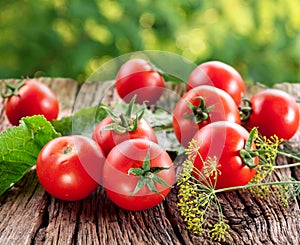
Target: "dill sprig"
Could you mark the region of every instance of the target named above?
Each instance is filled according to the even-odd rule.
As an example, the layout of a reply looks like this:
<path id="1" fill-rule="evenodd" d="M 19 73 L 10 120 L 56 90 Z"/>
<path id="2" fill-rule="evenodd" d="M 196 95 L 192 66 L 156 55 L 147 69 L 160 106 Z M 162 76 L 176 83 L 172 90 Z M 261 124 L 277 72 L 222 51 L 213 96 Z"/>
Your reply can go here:
<path id="1" fill-rule="evenodd" d="M 276 165 L 276 160 L 278 153 L 278 147 L 284 140 L 280 139 L 275 135 L 269 138 L 263 137 L 259 135 L 258 130 L 254 127 L 255 133 L 255 144 L 259 153 L 259 163 L 256 167 L 256 173 L 249 183 L 254 184 L 266 183 L 271 181 L 273 172 L 275 170 L 274 166 Z M 255 185 L 249 188 L 251 193 L 255 193 L 257 197 L 264 198 L 269 194 L 271 190 L 269 185 Z"/>
<path id="2" fill-rule="evenodd" d="M 289 153 L 279 151 L 279 145 L 284 141 L 275 135 L 268 139 L 260 135 L 255 127 L 253 133 L 255 140 L 256 150 L 259 154 L 259 162 L 256 168 L 256 174 L 247 185 L 230 187 L 219 189 L 215 189 L 217 178 L 221 173 L 219 169 L 220 165 L 217 161 L 216 157 L 210 157 L 204 162 L 199 152 L 200 147 L 196 140 L 192 139 L 186 150 L 187 159 L 183 163 L 183 169 L 178 181 L 179 190 L 178 199 L 179 197 L 178 205 L 181 215 L 183 216 L 189 230 L 196 234 L 200 234 L 204 232 L 205 223 L 215 210 L 218 216 L 218 220 L 209 227 L 209 234 L 212 239 L 221 242 L 230 237 L 229 231 L 230 227 L 226 222 L 222 210 L 217 194 L 222 192 L 247 189 L 258 197 L 261 198 L 267 197 L 270 192 L 275 193 L 282 205 L 287 206 L 292 198 L 296 198 L 300 193 L 300 182 L 293 178 L 283 177 L 279 181 L 274 181 L 274 173 L 279 169 L 300 166 L 300 162 L 283 165 L 276 165 L 276 160 L 278 155 L 282 155 L 293 159 L 300 160 L 300 158 Z M 203 167 L 201 171 L 194 166 L 193 163 L 196 157 L 200 157 L 203 163 Z"/>
<path id="3" fill-rule="evenodd" d="M 198 151 L 199 147 L 196 140 L 192 140 L 186 150 L 187 158 L 183 163 L 183 170 L 179 177 L 178 183 L 179 187 L 179 193 L 178 195 L 179 199 L 178 206 L 181 214 L 184 218 L 184 220 L 187 224 L 187 228 L 197 235 L 203 233 L 203 226 L 211 214 L 212 210 L 217 209 L 218 217 L 218 221 L 211 226 L 209 230 L 212 239 L 219 241 L 225 241 L 230 235 L 228 231 L 229 225 L 225 223 L 224 217 L 220 203 L 215 191 L 215 187 L 208 177 L 212 176 L 215 181 L 219 173 L 219 165 L 216 161 L 216 158 L 210 158 L 204 162 L 204 166 L 202 172 L 195 168 L 193 164 L 194 160 L 197 156 L 201 157 Z M 201 183 L 198 178 L 202 180 Z"/>
<path id="4" fill-rule="evenodd" d="M 269 138 L 264 137 L 259 134 L 256 128 L 252 129 L 257 131 L 256 132 L 255 144 L 259 153 L 259 163 L 256 168 L 257 171 L 256 174 L 248 184 L 250 191 L 260 198 L 266 198 L 270 192 L 275 193 L 278 199 L 283 206 L 288 206 L 290 200 L 294 198 L 299 195 L 299 187 L 300 189 L 299 181 L 291 177 L 284 176 L 278 181 L 273 184 L 267 184 L 272 182 L 275 174 L 279 179 L 280 177 L 276 170 L 298 166 L 300 165 L 300 163 L 289 164 L 283 165 L 276 165 L 276 161 L 278 154 L 286 157 L 290 157 L 294 159 L 299 160 L 298 156 L 285 152 L 279 150 L 279 145 L 285 141 L 283 139 L 279 139 L 276 135 L 272 136 Z M 251 184 L 258 184 L 252 186 Z"/>

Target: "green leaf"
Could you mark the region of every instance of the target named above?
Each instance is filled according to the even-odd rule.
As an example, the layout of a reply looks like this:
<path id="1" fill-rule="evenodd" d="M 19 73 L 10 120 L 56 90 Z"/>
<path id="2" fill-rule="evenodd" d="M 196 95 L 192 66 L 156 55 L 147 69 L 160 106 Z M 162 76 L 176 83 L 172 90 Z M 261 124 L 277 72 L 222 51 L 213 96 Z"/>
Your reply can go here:
<path id="1" fill-rule="evenodd" d="M 42 116 L 35 116 L 31 117 L 27 117 L 22 119 L 19 126 L 10 128 L 0 134 L 0 196 L 11 186 L 19 180 L 35 165 L 39 152 L 44 145 L 52 139 L 60 136 L 60 134 L 56 132 L 52 125 Z"/>
<path id="2" fill-rule="evenodd" d="M 55 120 L 51 121 L 52 124 L 57 132 L 59 132 L 63 135 L 82 134 L 80 135 L 91 136 L 93 131 L 94 127 L 108 115 L 108 105 L 103 104 L 98 107 L 90 107 L 84 108 L 78 111 L 72 116 L 65 117 L 59 120 Z M 164 149 L 170 152 L 179 152 L 182 148 L 178 142 L 172 129 L 172 115 L 166 111 L 162 109 L 157 109 L 153 111 L 146 108 L 145 110 L 144 105 L 134 104 L 132 113 L 136 113 L 140 114 L 143 108 L 145 111 L 143 117 L 154 129 L 156 133 L 159 143 Z M 125 111 L 128 105 L 124 104 L 116 104 L 115 107 L 118 111 Z"/>
<path id="3" fill-rule="evenodd" d="M 258 130 L 255 126 L 254 128 L 252 128 L 247 139 L 245 144 L 244 149 L 250 151 L 252 147 L 252 145 L 254 142 L 258 134 Z"/>
<path id="4" fill-rule="evenodd" d="M 144 104 L 142 105 L 138 104 L 134 104 L 132 110 L 132 114 L 136 114 L 139 115 L 139 118 L 143 117 L 153 128 L 160 127 L 166 128 L 167 127 L 172 127 L 172 114 L 163 109 L 159 108 L 154 110 L 154 111 L 147 108 L 146 108 Z M 128 104 L 115 104 L 114 106 L 116 111 L 123 111 L 127 110 Z"/>
<path id="5" fill-rule="evenodd" d="M 153 128 L 160 127 L 166 128 L 168 127 L 172 127 L 172 121 L 173 119 L 172 114 L 162 109 L 156 109 L 154 112 L 148 109 L 146 109 L 144 115 L 144 117 L 147 121 Z"/>
<path id="6" fill-rule="evenodd" d="M 176 137 L 174 131 L 170 129 L 166 130 L 157 128 L 155 128 L 156 135 L 160 146 L 164 148 L 166 151 L 170 152 L 174 152 L 178 154 L 183 153 L 184 151 L 184 147 L 181 146 Z"/>
<path id="7" fill-rule="evenodd" d="M 172 123 L 173 118 L 172 114 L 163 109 L 159 108 L 154 110 L 154 111 L 147 108 L 143 105 L 135 104 L 133 107 L 133 113 L 139 112 L 144 109 L 143 117 L 150 125 L 155 131 L 159 143 L 166 151 L 179 153 L 184 151 L 183 147 L 179 143 L 174 133 Z M 116 104 L 115 107 L 117 110 L 122 111 L 126 110 L 126 104 Z"/>
<path id="8" fill-rule="evenodd" d="M 64 136 L 68 135 L 81 134 L 79 135 L 91 136 L 95 125 L 96 125 L 101 121 L 107 116 L 107 111 L 102 107 L 87 107 L 89 108 L 84 108 L 77 111 L 73 116 L 63 117 L 62 119 L 58 120 L 52 120 L 51 122 L 56 131 L 60 132 Z"/>

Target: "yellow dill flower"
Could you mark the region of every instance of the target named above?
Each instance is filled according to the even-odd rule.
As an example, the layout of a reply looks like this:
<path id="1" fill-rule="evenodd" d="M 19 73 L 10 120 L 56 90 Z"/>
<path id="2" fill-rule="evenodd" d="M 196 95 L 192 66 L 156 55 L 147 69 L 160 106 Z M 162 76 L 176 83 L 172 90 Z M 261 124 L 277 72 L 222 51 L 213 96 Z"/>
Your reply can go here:
<path id="1" fill-rule="evenodd" d="M 212 238 L 217 241 L 222 242 L 226 241 L 226 238 L 230 237 L 230 235 L 228 231 L 230 227 L 228 224 L 226 224 L 223 220 L 218 223 L 214 224 L 212 229 L 210 229 L 210 233 Z"/>
<path id="2" fill-rule="evenodd" d="M 200 148 L 200 146 L 198 146 L 198 142 L 194 139 L 192 139 L 188 144 L 188 146 L 186 150 L 185 151 L 186 154 L 189 160 L 193 162 L 195 159 L 198 153 L 198 151 Z"/>
<path id="3" fill-rule="evenodd" d="M 187 158 L 183 163 L 183 168 L 182 172 L 179 176 L 178 187 L 179 185 L 178 202 L 178 207 L 180 212 L 190 231 L 196 234 L 202 233 L 204 228 L 203 226 L 213 212 L 217 211 L 218 217 L 217 221 L 209 228 L 209 233 L 212 239 L 221 242 L 225 241 L 230 236 L 229 232 L 230 226 L 225 222 L 220 203 L 216 194 L 224 191 L 238 189 L 234 187 L 225 188 L 216 190 L 212 183 L 217 181 L 217 177 L 221 174 L 220 167 L 216 157 L 210 157 L 205 162 L 199 152 L 200 147 L 196 141 L 192 140 L 189 145 L 188 149 L 186 150 Z M 258 197 L 263 198 L 267 196 L 270 192 L 274 192 L 284 206 L 287 206 L 291 198 L 300 195 L 300 181 L 292 180 L 272 181 L 275 170 L 286 167 L 292 167 L 299 166 L 300 162 L 298 163 L 283 165 L 276 165 L 276 158 L 279 153 L 287 157 L 291 157 L 291 154 L 284 154 L 278 150 L 279 145 L 283 140 L 274 135 L 268 139 L 259 135 L 255 127 L 252 135 L 255 139 L 256 149 L 252 150 L 252 154 L 259 157 L 259 163 L 254 166 L 256 170 L 256 175 L 247 185 L 238 187 L 240 189 L 248 189 Z M 194 162 L 196 157 L 202 160 L 203 166 L 201 170 L 194 167 Z M 300 158 L 293 158 L 300 161 Z M 253 138 L 251 136 L 251 145 Z"/>
<path id="4" fill-rule="evenodd" d="M 183 169 L 181 174 L 179 176 L 178 184 L 179 188 L 178 199 L 178 207 L 181 215 L 187 224 L 187 227 L 192 233 L 199 234 L 203 233 L 203 225 L 213 209 L 213 205 L 217 207 L 219 219 L 218 223 L 214 225 L 211 233 L 213 239 L 222 239 L 229 235 L 225 232 L 230 228 L 222 223 L 223 217 L 222 211 L 214 190 L 213 186 L 203 184 L 199 179 L 205 182 L 205 179 L 212 176 L 216 180 L 217 176 L 221 173 L 219 169 L 220 165 L 217 161 L 216 157 L 209 158 L 204 164 L 202 171 L 194 168 L 193 162 L 197 156 L 201 157 L 199 154 L 199 148 L 198 143 L 193 139 L 189 144 L 188 149 L 186 149 L 187 158 L 182 165 Z M 198 179 L 193 176 L 193 171 L 196 171 L 200 178 Z"/>
<path id="5" fill-rule="evenodd" d="M 276 163 L 276 158 L 278 154 L 278 150 L 279 144 L 283 143 L 283 139 L 280 139 L 275 135 L 268 138 L 264 136 L 260 136 L 257 134 L 255 139 L 255 143 L 258 151 L 260 152 L 258 165 L 256 167 L 256 174 L 248 184 L 256 184 L 265 183 L 269 181 L 274 171 L 274 166 Z M 263 185 L 261 186 L 253 186 L 249 188 L 251 192 L 256 194 L 258 198 L 263 198 L 267 196 L 270 192 L 270 186 Z"/>
<path id="6" fill-rule="evenodd" d="M 219 174 L 220 176 L 221 174 L 220 168 L 221 166 L 217 160 L 216 156 L 212 157 L 209 156 L 207 160 L 204 163 L 203 170 L 205 178 L 206 177 L 213 177 L 214 180 L 216 180 Z"/>

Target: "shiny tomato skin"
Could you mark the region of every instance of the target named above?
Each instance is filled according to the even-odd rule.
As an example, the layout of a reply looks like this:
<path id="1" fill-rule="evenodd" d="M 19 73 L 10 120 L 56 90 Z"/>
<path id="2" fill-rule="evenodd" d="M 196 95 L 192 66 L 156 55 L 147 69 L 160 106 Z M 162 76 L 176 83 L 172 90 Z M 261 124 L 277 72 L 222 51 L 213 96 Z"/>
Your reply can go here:
<path id="1" fill-rule="evenodd" d="M 59 103 L 57 98 L 53 91 L 46 85 L 34 79 L 28 79 L 25 83 L 18 91 L 18 95 L 13 95 L 5 100 L 5 108 L 6 114 L 8 119 L 12 125 L 18 125 L 21 118 L 27 116 L 40 115 L 44 115 L 47 120 L 52 120 L 58 118 L 59 108 Z"/>
<path id="2" fill-rule="evenodd" d="M 38 156 L 36 167 L 37 176 L 41 184 L 48 193 L 59 199 L 69 201 L 74 201 L 83 199 L 91 194 L 102 182 L 102 173 L 105 157 L 103 152 L 96 142 L 87 137 L 78 135 L 72 136 L 64 136 L 53 139 L 44 146 Z"/>
<path id="3" fill-rule="evenodd" d="M 164 80 L 161 74 L 153 69 L 152 65 L 148 62 L 142 59 L 132 59 L 123 64 L 118 72 L 115 84 L 116 90 L 120 97 L 127 103 L 129 103 L 133 96 L 137 94 L 136 103 L 141 104 L 145 102 L 149 105 L 154 104 L 160 98 L 164 91 L 166 85 Z"/>
<path id="4" fill-rule="evenodd" d="M 131 139 L 140 138 L 147 139 L 156 143 L 158 142 L 155 131 L 153 129 L 148 123 L 145 119 L 142 118 L 138 123 L 138 127 L 135 131 L 123 133 L 124 134 L 117 133 L 113 130 L 103 130 L 101 133 L 101 129 L 105 126 L 109 125 L 113 122 L 111 118 L 108 116 L 98 124 L 95 128 L 93 132 L 92 138 L 96 141 L 103 150 L 106 156 L 108 154 L 112 148 L 113 148 L 118 144 L 126 140 Z"/>
<path id="5" fill-rule="evenodd" d="M 117 80 L 127 76 L 134 73 L 153 70 L 151 63 L 143 59 L 139 58 L 133 58 L 135 59 L 131 59 L 124 63 L 120 68 L 117 75 Z"/>
<path id="6" fill-rule="evenodd" d="M 132 174 L 128 174 L 128 170 L 131 168 L 141 168 L 149 147 L 150 147 L 150 164 L 151 168 L 156 167 L 161 167 L 168 168 L 159 172 L 157 175 L 169 185 L 172 186 L 175 181 L 175 170 L 171 159 L 166 151 L 157 144 L 148 140 L 142 139 L 132 139 L 123 142 L 113 148 L 107 157 L 106 160 L 103 171 L 103 184 L 108 196 L 115 204 L 124 209 L 134 211 L 147 209 L 155 206 L 164 200 L 162 198 L 167 196 L 171 189 L 160 184 L 155 184 L 157 191 L 161 194 L 154 193 L 149 190 L 147 186 L 143 186 L 136 194 L 132 195 L 133 192 L 138 182 L 138 177 Z"/>
<path id="7" fill-rule="evenodd" d="M 225 91 L 230 95 L 231 95 L 237 105 L 241 104 L 241 100 L 244 95 L 246 90 L 245 83 L 239 72 L 231 66 L 227 64 L 220 61 L 209 61 L 201 64 L 194 69 L 190 75 L 188 82 L 188 88 L 189 90 L 195 87 L 202 85 L 207 85 L 214 86 L 221 89 Z"/>
<path id="8" fill-rule="evenodd" d="M 268 138 L 274 135 L 276 135 L 280 138 L 288 140 L 294 136 L 297 131 L 299 127 L 299 117 L 300 119 L 299 107 L 294 97 L 283 91 L 276 89 L 265 89 L 258 92 L 251 97 L 250 101 L 252 110 L 248 121 L 244 126 L 250 131 L 253 127 L 257 127 L 259 132 L 264 136 Z"/>
<path id="9" fill-rule="evenodd" d="M 208 85 L 203 85 L 192 89 L 185 93 L 181 99 L 177 103 L 173 111 L 173 127 L 176 137 L 183 147 L 187 147 L 189 142 L 198 130 L 204 126 L 212 122 L 219 121 L 229 121 L 241 124 L 241 122 L 238 108 L 233 100 L 229 94 L 222 90 Z M 189 107 L 186 101 L 188 101 L 195 105 L 199 105 L 200 101 L 195 99 L 198 95 L 203 97 L 207 107 L 215 105 L 214 107 L 209 113 L 209 118 L 197 124 L 192 121 L 191 119 L 187 119 L 185 115 L 189 115 L 193 113 Z"/>
<path id="10" fill-rule="evenodd" d="M 197 132 L 194 137 L 199 147 L 199 154 L 195 159 L 194 166 L 203 173 L 205 164 L 208 164 L 207 159 L 216 157 L 216 161 L 219 165 L 218 170 L 217 181 L 211 176 L 206 179 L 213 184 L 210 184 L 217 189 L 245 185 L 253 178 L 256 172 L 255 168 L 249 168 L 243 161 L 239 154 L 240 150 L 244 148 L 247 139 L 249 135 L 248 131 L 243 127 L 241 125 L 230 122 L 223 122 L 221 121 L 212 123 L 204 127 Z M 195 170 L 194 174 L 199 180 L 205 182 L 199 176 Z M 258 159 L 256 156 L 254 163 L 258 164 Z M 255 149 L 255 145 L 253 144 L 251 149 Z"/>

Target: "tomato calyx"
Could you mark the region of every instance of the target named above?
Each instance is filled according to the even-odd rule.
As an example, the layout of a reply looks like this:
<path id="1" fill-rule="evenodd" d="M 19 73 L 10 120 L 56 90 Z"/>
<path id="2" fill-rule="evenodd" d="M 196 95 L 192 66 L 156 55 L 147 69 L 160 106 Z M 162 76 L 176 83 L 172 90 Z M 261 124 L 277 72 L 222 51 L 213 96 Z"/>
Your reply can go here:
<path id="1" fill-rule="evenodd" d="M 243 125 L 245 125 L 249 119 L 252 111 L 251 103 L 249 99 L 247 98 L 242 98 L 242 105 L 238 108 L 240 112 L 240 116 L 242 124 Z"/>
<path id="2" fill-rule="evenodd" d="M 254 142 L 258 133 L 258 132 L 257 128 L 253 128 L 250 132 L 248 139 L 246 141 L 244 148 L 240 151 L 240 155 L 243 160 L 244 163 L 250 168 L 256 168 L 256 165 L 254 161 L 254 158 L 259 156 L 260 154 L 260 152 L 256 150 L 252 149 L 253 142 Z"/>
<path id="3" fill-rule="evenodd" d="M 66 155 L 73 152 L 74 151 L 74 147 L 72 145 L 68 145 L 66 146 L 62 149 L 62 153 Z"/>
<path id="4" fill-rule="evenodd" d="M 189 101 L 187 100 L 186 102 L 188 106 L 192 111 L 192 114 L 187 115 L 186 113 L 184 116 L 187 120 L 188 119 L 192 120 L 195 124 L 198 124 L 208 119 L 210 111 L 216 106 L 214 105 L 210 105 L 212 106 L 207 107 L 204 99 L 202 96 L 198 96 L 193 98 L 195 100 L 200 100 L 200 102 L 198 106 L 196 106 Z"/>
<path id="5" fill-rule="evenodd" d="M 133 115 L 133 108 L 136 97 L 136 94 L 132 99 L 128 105 L 128 106 L 127 110 L 119 115 L 117 115 L 108 107 L 104 106 L 100 107 L 103 108 L 107 113 L 109 115 L 113 122 L 101 128 L 100 134 L 104 130 L 112 130 L 117 133 L 119 134 L 123 134 L 127 132 L 134 132 L 138 127 L 138 123 L 142 118 L 144 114 L 146 108 L 145 103 L 142 108 L 135 112 L 135 115 Z"/>
<path id="6" fill-rule="evenodd" d="M 18 96 L 19 89 L 26 83 L 26 80 L 22 80 L 22 81 L 18 83 L 18 84 L 14 86 L 10 84 L 5 82 L 6 89 L 9 90 L 5 93 L 1 93 L 2 98 L 10 98 L 12 96 Z"/>
<path id="7" fill-rule="evenodd" d="M 147 154 L 144 160 L 141 168 L 130 168 L 128 171 L 128 175 L 132 174 L 138 177 L 139 177 L 139 179 L 137 185 L 136 185 L 134 190 L 131 194 L 132 196 L 134 195 L 142 188 L 146 185 L 150 191 L 159 195 L 163 197 L 164 200 L 164 196 L 160 193 L 157 190 L 155 183 L 158 183 L 168 188 L 172 188 L 172 186 L 168 185 L 163 179 L 156 175 L 161 171 L 169 169 L 170 168 L 162 167 L 152 167 L 151 169 L 150 162 L 150 148 L 149 146 L 147 153 Z"/>

